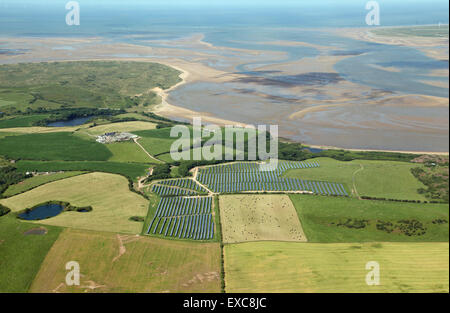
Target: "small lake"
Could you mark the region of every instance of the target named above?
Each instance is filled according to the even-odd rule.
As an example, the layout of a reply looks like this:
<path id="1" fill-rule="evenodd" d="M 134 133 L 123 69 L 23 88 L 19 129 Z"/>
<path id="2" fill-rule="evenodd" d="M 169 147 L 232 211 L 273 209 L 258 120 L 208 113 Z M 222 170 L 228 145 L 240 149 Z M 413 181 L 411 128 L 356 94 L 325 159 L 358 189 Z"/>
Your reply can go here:
<path id="1" fill-rule="evenodd" d="M 37 207 L 27 212 L 18 215 L 19 218 L 25 220 L 40 220 L 50 218 L 55 216 L 61 213 L 64 209 L 61 205 L 57 204 L 46 204 Z"/>
<path id="2" fill-rule="evenodd" d="M 95 116 L 89 116 L 87 117 L 83 117 L 75 118 L 70 120 L 58 121 L 50 123 L 46 126 L 53 127 L 62 127 L 77 126 L 85 124 L 87 122 Z"/>

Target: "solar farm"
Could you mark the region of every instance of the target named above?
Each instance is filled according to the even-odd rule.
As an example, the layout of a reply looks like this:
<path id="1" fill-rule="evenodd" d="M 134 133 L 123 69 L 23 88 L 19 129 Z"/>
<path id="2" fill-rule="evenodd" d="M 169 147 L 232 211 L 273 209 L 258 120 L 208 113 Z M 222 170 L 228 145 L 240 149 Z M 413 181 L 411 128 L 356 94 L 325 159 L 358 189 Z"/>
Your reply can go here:
<path id="1" fill-rule="evenodd" d="M 191 179 L 187 179 L 183 178 L 184 179 L 174 179 L 156 182 L 152 187 L 151 191 L 157 194 L 162 197 L 169 196 L 192 196 L 202 194 L 207 194 L 208 191 Z"/>
<path id="2" fill-rule="evenodd" d="M 281 176 L 289 169 L 316 168 L 320 166 L 317 162 L 290 162 L 280 161 L 276 170 L 268 171 L 260 164 L 255 162 L 251 163 L 245 163 L 245 162 L 206 167 L 199 170 L 197 180 L 216 193 L 262 192 L 301 192 L 332 196 L 348 196 L 348 193 L 344 186 L 340 183 L 304 180 L 295 178 L 285 178 Z"/>
<path id="3" fill-rule="evenodd" d="M 158 204 L 155 215 L 148 228 L 147 234 L 154 234 L 181 239 L 202 240 L 211 240 L 214 236 L 214 224 L 212 212 L 212 197 L 163 197 Z"/>

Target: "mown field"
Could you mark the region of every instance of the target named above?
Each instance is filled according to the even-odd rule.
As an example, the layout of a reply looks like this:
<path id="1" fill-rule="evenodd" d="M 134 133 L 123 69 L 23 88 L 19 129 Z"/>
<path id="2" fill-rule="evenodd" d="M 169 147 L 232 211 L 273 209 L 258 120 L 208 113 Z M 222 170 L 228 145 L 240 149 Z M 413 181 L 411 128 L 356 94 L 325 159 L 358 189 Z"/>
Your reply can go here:
<path id="1" fill-rule="evenodd" d="M 114 132 L 132 132 L 144 130 L 150 130 L 156 128 L 156 124 L 148 122 L 140 121 L 128 121 L 130 122 L 125 122 L 111 123 L 97 126 L 89 128 L 82 130 L 87 133 L 94 136 L 101 135 L 105 133 Z"/>
<path id="2" fill-rule="evenodd" d="M 249 241 L 270 240 L 293 241 L 307 241 L 294 207 L 289 199 L 288 195 L 225 195 L 219 197 L 219 202 L 223 240 L 223 242 L 228 243 Z"/>
<path id="3" fill-rule="evenodd" d="M 308 241 L 313 242 L 353 242 L 394 241 L 449 242 L 449 204 L 425 204 L 362 200 L 351 198 L 337 198 L 297 194 L 289 196 L 296 209 Z"/>
<path id="4" fill-rule="evenodd" d="M 91 171 L 104 172 L 122 175 L 132 180 L 136 180 L 137 177 L 144 176 L 149 166 L 148 164 L 128 163 L 113 162 L 109 161 L 108 162 L 84 161 L 70 161 L 66 162 L 60 161 L 30 161 L 20 160 L 15 165 L 19 171 L 23 172 L 32 171 L 44 172 L 49 171 Z"/>
<path id="5" fill-rule="evenodd" d="M 71 171 L 73 172 L 54 173 L 35 176 L 27 179 L 17 184 L 9 186 L 9 187 L 3 194 L 4 197 L 9 197 L 26 191 L 45 184 L 50 182 L 59 180 L 86 173 L 85 172 L 79 171 Z"/>
<path id="6" fill-rule="evenodd" d="M 26 235 L 25 232 L 40 226 L 34 223 L 20 222 L 14 215 L 10 214 L 0 217 L 0 292 L 27 292 L 41 265 L 51 247 L 58 237 L 62 229 L 58 227 L 50 226 L 45 226 L 48 234 L 42 235 Z"/>
<path id="7" fill-rule="evenodd" d="M 302 179 L 332 181 L 342 183 L 351 191 L 354 196 L 366 196 L 382 198 L 406 200 L 419 200 L 423 201 L 427 200 L 418 190 L 425 187 L 422 183 L 417 180 L 411 173 L 411 169 L 420 166 L 416 164 L 404 162 L 382 161 L 358 160 L 347 162 L 339 161 L 328 158 L 316 158 L 314 160 L 321 164 L 319 168 L 290 170 L 283 176 L 287 177 L 298 178 Z"/>
<path id="8" fill-rule="evenodd" d="M 220 292 L 220 247 L 219 243 L 198 244 L 145 237 L 118 235 L 111 233 L 91 232 L 66 229 L 49 252 L 30 290 L 32 292 L 169 292 Z M 82 274 L 80 286 L 68 287 L 65 283 L 66 270 L 64 264 L 75 259 L 80 265 L 80 269 Z"/>
<path id="9" fill-rule="evenodd" d="M 228 244 L 224 247 L 226 292 L 254 292 L 259 293 L 286 292 L 290 293 L 295 292 L 317 293 L 332 292 L 358 293 L 411 292 L 449 292 L 449 243 L 376 243 L 354 244 L 349 243 L 329 244 L 274 242 L 251 242 L 253 243 Z M 366 276 L 369 272 L 366 268 L 366 264 L 371 261 L 377 261 L 380 266 L 380 286 L 370 286 L 366 284 Z"/>
<path id="10" fill-rule="evenodd" d="M 137 234 L 141 233 L 143 222 L 129 221 L 129 217 L 138 216 L 145 217 L 147 213 L 148 201 L 141 196 L 129 190 L 127 179 L 118 175 L 102 173 L 90 173 L 50 183 L 13 197 L 0 200 L 0 203 L 14 211 L 20 211 L 48 201 L 66 201 L 78 207 L 92 206 L 93 211 L 85 213 L 75 212 L 64 212 L 52 218 L 40 221 L 41 224 L 92 230 Z"/>
<path id="11" fill-rule="evenodd" d="M 95 107 L 126 108 L 136 106 L 144 107 L 159 103 L 160 99 L 150 89 L 157 87 L 166 89 L 179 82 L 180 72 L 165 65 L 145 62 L 109 61 L 80 61 L 72 62 L 28 63 L 5 65 L 0 66 L 0 101 L 3 112 L 14 112 L 18 110 L 24 111 L 29 108 L 36 109 L 40 107 L 50 109 L 58 109 L 62 107 Z"/>

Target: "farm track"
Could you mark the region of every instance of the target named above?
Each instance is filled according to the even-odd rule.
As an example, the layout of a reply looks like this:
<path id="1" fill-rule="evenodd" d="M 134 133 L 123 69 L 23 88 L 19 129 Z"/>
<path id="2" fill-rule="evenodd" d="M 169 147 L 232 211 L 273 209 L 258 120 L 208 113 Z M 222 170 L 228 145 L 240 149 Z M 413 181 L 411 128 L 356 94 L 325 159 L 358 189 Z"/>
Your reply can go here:
<path id="1" fill-rule="evenodd" d="M 133 139 L 133 140 L 147 155 L 153 160 L 160 163 L 167 163 L 163 161 L 156 158 L 149 153 L 138 141 L 138 139 Z"/>
<path id="2" fill-rule="evenodd" d="M 355 171 L 352 176 L 353 186 L 353 191 L 356 197 L 360 200 L 361 200 L 361 198 L 357 190 L 356 185 L 356 179 L 355 181 L 356 174 L 364 170 L 364 166 L 362 164 L 358 164 L 360 165 L 360 168 Z"/>

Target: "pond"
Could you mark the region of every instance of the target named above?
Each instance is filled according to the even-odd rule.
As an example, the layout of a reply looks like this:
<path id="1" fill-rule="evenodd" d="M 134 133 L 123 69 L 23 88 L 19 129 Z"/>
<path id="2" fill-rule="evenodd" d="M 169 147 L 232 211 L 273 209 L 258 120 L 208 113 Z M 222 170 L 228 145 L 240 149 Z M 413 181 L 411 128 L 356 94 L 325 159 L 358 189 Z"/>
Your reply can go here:
<path id="1" fill-rule="evenodd" d="M 89 116 L 85 117 L 80 117 L 69 120 L 63 120 L 50 123 L 46 126 L 53 127 L 66 127 L 83 125 L 84 124 L 94 117 L 95 116 Z"/>
<path id="2" fill-rule="evenodd" d="M 64 207 L 59 204 L 45 204 L 36 207 L 32 209 L 18 215 L 19 218 L 25 220 L 40 220 L 50 218 L 55 216 L 59 214 L 63 211 Z"/>

